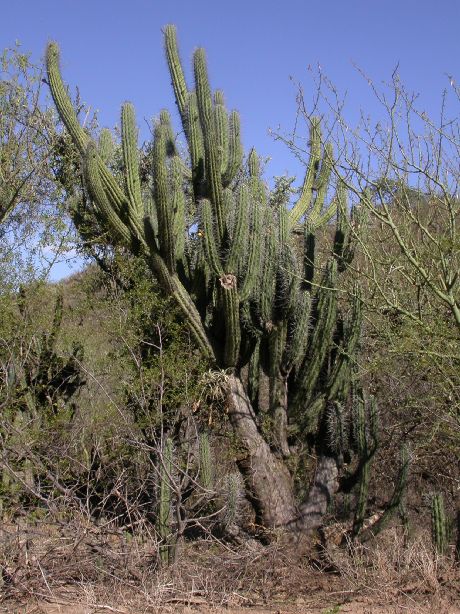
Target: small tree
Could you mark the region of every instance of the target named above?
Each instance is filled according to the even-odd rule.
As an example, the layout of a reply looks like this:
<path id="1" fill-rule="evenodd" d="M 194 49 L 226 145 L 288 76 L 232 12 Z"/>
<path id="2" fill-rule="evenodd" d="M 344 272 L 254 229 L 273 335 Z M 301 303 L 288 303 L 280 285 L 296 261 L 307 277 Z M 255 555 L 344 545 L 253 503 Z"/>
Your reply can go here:
<path id="1" fill-rule="evenodd" d="M 337 449 L 329 443 L 327 423 L 330 409 L 336 402 L 346 411 L 354 355 L 359 337 L 361 304 L 357 290 L 350 307 L 339 302 L 338 284 L 354 255 L 349 230 L 347 191 L 340 178 L 330 183 L 333 154 L 331 145 L 322 146 L 319 119 L 312 118 L 310 133 L 310 157 L 300 196 L 291 209 L 285 199 L 271 196 L 261 178 L 259 158 L 253 149 L 244 164 L 238 113 L 226 111 L 222 91 L 211 92 L 203 49 L 194 53 L 195 89 L 187 88 L 178 51 L 174 26 L 166 26 L 164 33 L 167 60 L 189 154 L 185 160 L 180 155 L 167 110 L 161 112 L 155 126 L 152 153 L 152 195 L 147 191 L 140 172 L 134 109 L 129 102 L 122 106 L 121 131 L 123 162 L 122 178 L 111 173 L 104 162 L 103 153 L 80 125 L 59 72 L 59 49 L 54 42 L 47 49 L 47 73 L 55 105 L 83 160 L 85 184 L 93 204 L 93 215 L 118 245 L 143 256 L 166 294 L 174 298 L 201 351 L 219 368 L 227 370 L 227 412 L 236 437 L 235 456 L 259 525 L 303 530 L 318 525 L 338 486 Z M 299 505 L 294 488 L 294 460 L 298 449 L 316 449 L 317 463 L 305 477 L 312 484 L 308 493 L 306 487 Z M 331 248 L 319 255 L 316 245 L 320 231 L 327 238 L 331 233 L 330 221 L 336 219 Z"/>
<path id="2" fill-rule="evenodd" d="M 33 64 L 27 54 L 21 52 L 19 47 L 3 50 L 0 56 L 0 274 L 0 284 L 17 286 L 35 273 L 46 274 L 59 253 L 64 252 L 69 231 L 61 206 L 63 191 L 54 183 L 53 153 L 58 141 L 55 115 L 52 108 L 46 108 L 42 103 L 43 69 Z M 27 249 L 17 247 L 27 245 Z"/>

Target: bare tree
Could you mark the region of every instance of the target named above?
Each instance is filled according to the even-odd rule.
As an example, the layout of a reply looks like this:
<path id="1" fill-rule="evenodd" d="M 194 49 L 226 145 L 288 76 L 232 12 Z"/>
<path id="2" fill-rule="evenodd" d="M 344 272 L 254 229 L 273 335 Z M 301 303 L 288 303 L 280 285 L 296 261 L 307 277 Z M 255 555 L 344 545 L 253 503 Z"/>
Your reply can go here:
<path id="1" fill-rule="evenodd" d="M 328 138 L 335 140 L 340 155 L 334 167 L 335 173 L 343 177 L 352 193 L 367 209 L 373 218 L 372 233 L 379 238 L 379 254 L 372 253 L 366 241 L 360 239 L 366 255 L 366 267 L 362 266 L 361 273 L 366 275 L 373 290 L 374 306 L 393 310 L 423 327 L 429 326 L 427 316 L 437 310 L 445 311 L 456 331 L 455 336 L 460 333 L 460 245 L 458 236 L 460 219 L 459 180 L 460 128 L 458 108 L 460 90 L 451 78 L 449 91 L 443 91 L 439 119 L 435 120 L 418 107 L 418 96 L 406 90 L 395 70 L 389 85 L 381 91 L 364 75 L 383 112 L 383 117 L 377 121 L 363 112 L 358 126 L 354 127 L 347 122 L 343 104 L 335 87 L 320 72 L 316 97 L 311 111 L 307 108 L 302 90 L 298 94 L 299 114 L 309 123 L 320 107 L 329 126 Z M 287 143 L 301 155 L 302 147 L 295 135 Z"/>

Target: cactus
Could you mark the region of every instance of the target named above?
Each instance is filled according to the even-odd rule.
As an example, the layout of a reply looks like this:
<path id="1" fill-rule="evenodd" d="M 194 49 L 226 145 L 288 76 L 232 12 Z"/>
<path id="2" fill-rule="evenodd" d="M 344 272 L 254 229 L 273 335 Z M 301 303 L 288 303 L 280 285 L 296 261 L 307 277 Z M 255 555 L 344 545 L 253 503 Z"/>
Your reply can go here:
<path id="1" fill-rule="evenodd" d="M 194 87 L 188 88 L 179 54 L 174 26 L 164 28 L 166 55 L 179 115 L 190 158 L 182 161 L 175 143 L 169 113 L 162 111 L 153 130 L 153 198 L 146 200 L 139 170 L 133 106 L 124 104 L 121 119 L 123 182 L 113 176 L 106 164 L 108 147 L 106 136 L 97 147 L 79 124 L 59 71 L 59 52 L 56 43 L 48 45 L 47 68 L 52 96 L 62 119 L 83 159 L 85 181 L 94 206 L 94 215 L 115 243 L 144 258 L 166 294 L 174 298 L 199 348 L 217 368 L 229 371 L 229 416 L 240 445 L 250 459 L 240 465 L 259 520 L 267 525 L 289 523 L 296 515 L 289 471 L 282 460 L 290 455 L 290 433 L 313 444 L 320 456 L 331 452 L 320 428 L 328 407 L 345 402 L 349 392 L 352 366 L 359 338 L 361 305 L 358 291 L 345 319 L 338 300 L 338 284 L 353 255 L 344 183 L 332 175 L 333 147 L 322 141 L 320 119 L 313 117 L 310 128 L 310 158 L 299 197 L 290 209 L 284 199 L 272 199 L 263 180 L 258 154 L 252 149 L 244 165 L 238 112 L 226 110 L 223 93 L 211 89 L 204 50 L 196 49 L 193 60 Z M 317 233 L 337 218 L 337 229 L 328 257 L 316 255 Z M 273 431 L 265 440 L 258 427 L 261 413 L 267 414 Z M 258 386 L 268 377 L 269 398 L 267 407 Z M 332 483 L 320 494 L 321 501 L 332 494 Z M 269 503 L 272 496 L 286 503 Z M 247 364 L 249 372 L 246 381 L 243 372 Z M 240 413 L 242 402 L 248 414 Z M 280 479 L 269 479 L 278 471 Z M 335 188 L 335 197 L 327 199 Z"/>
<path id="2" fill-rule="evenodd" d="M 348 421 L 344 406 L 339 402 L 337 401 L 330 404 L 326 414 L 328 438 L 328 444 L 336 454 L 341 463 L 343 462 L 343 455 L 348 449 Z"/>
<path id="3" fill-rule="evenodd" d="M 373 458 L 377 450 L 378 444 L 378 417 L 376 400 L 372 397 L 368 402 L 361 389 L 354 399 L 353 432 L 354 443 L 356 447 L 359 459 L 359 491 L 357 504 L 354 517 L 352 532 L 352 536 L 356 537 L 362 529 L 366 512 L 370 479 L 370 471 Z"/>
<path id="4" fill-rule="evenodd" d="M 172 491 L 171 486 L 173 466 L 172 453 L 173 455 L 172 440 L 166 437 L 161 454 L 159 476 L 160 477 L 159 490 L 157 520 L 157 529 L 160 539 L 159 554 L 161 562 L 167 565 L 173 560 L 173 544 L 171 541 L 172 530 L 171 529 L 171 513 Z"/>
<path id="5" fill-rule="evenodd" d="M 223 522 L 224 528 L 236 522 L 237 520 L 240 504 L 241 493 L 243 489 L 243 486 L 241 482 L 241 478 L 237 473 L 232 473 L 225 476 L 222 492 L 223 506 Z"/>
<path id="6" fill-rule="evenodd" d="M 204 432 L 200 434 L 199 443 L 199 447 L 200 469 L 199 474 L 200 482 L 204 489 L 209 490 L 212 488 L 213 482 L 213 473 L 211 451 L 208 432 Z"/>
<path id="7" fill-rule="evenodd" d="M 442 494 L 434 494 L 432 498 L 431 507 L 432 540 L 436 550 L 440 555 L 445 554 L 447 548 L 448 530 L 444 505 L 444 502 Z"/>
<path id="8" fill-rule="evenodd" d="M 355 515 L 355 523 L 353 527 L 352 534 L 354 538 L 358 537 L 360 542 L 363 543 L 379 534 L 385 527 L 398 509 L 401 510 L 403 506 L 403 498 L 406 490 L 410 461 L 410 455 L 407 445 L 403 444 L 400 451 L 400 464 L 392 496 L 389 501 L 385 504 L 383 512 L 375 523 L 358 535 L 357 531 L 361 529 L 364 514 L 358 505 Z M 360 496 L 361 494 L 361 486 L 360 488 Z M 367 494 L 367 486 L 365 491 Z"/>

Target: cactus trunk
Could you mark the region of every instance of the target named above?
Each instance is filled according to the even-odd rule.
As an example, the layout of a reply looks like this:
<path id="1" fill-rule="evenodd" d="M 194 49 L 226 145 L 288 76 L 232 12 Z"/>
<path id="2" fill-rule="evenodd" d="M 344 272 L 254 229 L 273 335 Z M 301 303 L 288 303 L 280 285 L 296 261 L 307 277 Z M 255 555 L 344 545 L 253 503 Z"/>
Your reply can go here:
<path id="1" fill-rule="evenodd" d="M 249 398 L 245 391 L 240 378 L 231 375 L 229 379 L 229 417 L 237 435 L 240 446 L 237 459 L 237 464 L 243 476 L 248 495 L 256 512 L 256 522 L 267 528 L 286 528 L 298 531 L 305 531 L 319 526 L 328 504 L 338 488 L 336 460 L 331 457 L 323 456 L 319 459 L 313 484 L 305 501 L 299 508 L 295 499 L 292 478 L 286 465 L 272 450 L 261 434 L 256 424 L 254 412 Z"/>
<path id="2" fill-rule="evenodd" d="M 446 552 L 447 544 L 447 525 L 444 504 L 444 500 L 442 494 L 433 495 L 431 510 L 432 526 L 432 538 L 434 547 L 439 554 L 443 554 Z"/>

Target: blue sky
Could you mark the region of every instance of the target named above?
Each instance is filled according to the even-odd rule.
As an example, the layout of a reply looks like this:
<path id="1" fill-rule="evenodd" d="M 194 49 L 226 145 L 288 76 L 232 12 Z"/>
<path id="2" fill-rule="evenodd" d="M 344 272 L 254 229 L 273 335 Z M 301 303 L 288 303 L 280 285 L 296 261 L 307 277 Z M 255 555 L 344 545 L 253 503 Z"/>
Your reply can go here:
<path id="1" fill-rule="evenodd" d="M 295 174 L 301 170 L 283 144 L 273 142 L 267 129 L 280 127 L 287 133 L 293 128 L 296 114 L 296 87 L 290 77 L 303 85 L 308 103 L 314 86 L 308 67 L 319 64 L 341 93 L 347 92 L 347 113 L 353 121 L 362 107 L 372 115 L 380 112 L 366 82 L 357 72 L 353 64 L 358 65 L 378 83 L 388 80 L 396 64 L 406 87 L 420 93 L 420 104 L 430 114 L 437 115 L 442 89 L 448 85 L 447 75 L 453 75 L 460 82 L 460 3 L 456 0 L 361 0 L 283 1 L 235 0 L 231 3 L 206 0 L 170 0 L 166 2 L 150 0 L 4 0 L 0 25 L 0 48 L 11 46 L 18 39 L 36 60 L 42 58 L 47 40 L 57 40 L 61 46 L 63 77 L 72 88 L 78 85 L 83 100 L 99 111 L 100 125 L 111 127 L 118 122 L 120 104 L 130 99 L 136 107 L 142 136 L 147 136 L 145 119 L 153 117 L 164 107 L 175 110 L 164 56 L 161 29 L 167 22 L 177 25 L 182 58 L 190 76 L 191 57 L 195 47 L 204 46 L 207 52 L 212 86 L 224 89 L 228 106 L 240 110 L 245 148 L 256 147 L 261 155 L 272 157 L 266 175 Z"/>

